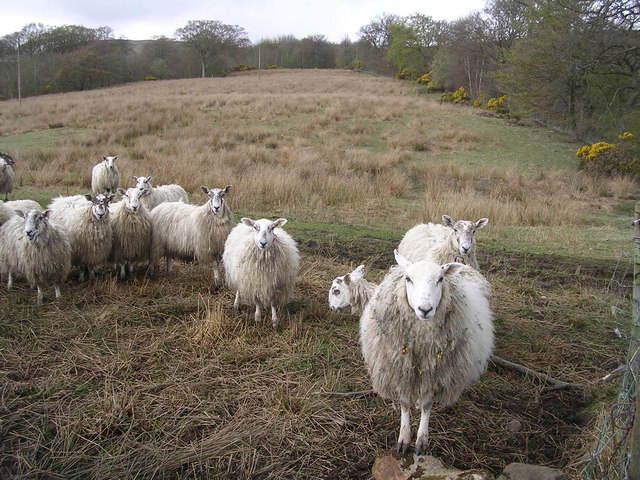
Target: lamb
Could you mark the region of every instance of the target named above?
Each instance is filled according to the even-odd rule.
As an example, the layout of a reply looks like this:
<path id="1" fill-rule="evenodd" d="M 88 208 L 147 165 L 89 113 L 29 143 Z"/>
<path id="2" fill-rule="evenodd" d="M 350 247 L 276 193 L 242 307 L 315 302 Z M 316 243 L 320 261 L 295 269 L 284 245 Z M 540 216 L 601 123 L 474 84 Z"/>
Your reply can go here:
<path id="1" fill-rule="evenodd" d="M 12 192 L 14 181 L 14 177 L 13 166 L 15 163 L 12 157 L 5 153 L 0 152 L 0 192 L 5 194 L 4 200 L 7 201 L 8 199 L 8 195 Z"/>
<path id="2" fill-rule="evenodd" d="M 136 188 L 143 190 L 148 190 L 149 194 L 142 199 L 142 202 L 148 210 L 152 210 L 161 203 L 166 202 L 176 202 L 180 201 L 184 203 L 189 203 L 188 193 L 180 185 L 172 184 L 153 187 L 151 183 L 153 177 L 134 177 L 133 178 L 136 183 Z"/>
<path id="3" fill-rule="evenodd" d="M 343 276 L 337 277 L 333 280 L 329 293 L 329 304 L 332 312 L 338 312 L 350 306 L 352 314 L 360 316 L 374 291 L 377 285 L 368 281 L 364 278 L 364 265 L 360 265 L 353 271 Z"/>
<path id="4" fill-rule="evenodd" d="M 88 195 L 76 195 L 68 197 L 57 197 L 50 203 L 49 207 L 52 211 L 51 220 L 59 224 L 67 232 L 72 248 L 72 265 L 80 267 L 79 281 L 83 283 L 86 273 L 93 279 L 95 268 L 107 262 L 112 246 L 112 228 L 109 220 L 109 203 L 113 200 L 114 194 L 107 195 L 99 194 L 94 196 Z"/>
<path id="5" fill-rule="evenodd" d="M 119 157 L 115 156 L 103 156 L 101 162 L 95 165 L 92 169 L 91 187 L 94 194 L 115 194 L 120 184 L 120 176 L 118 168 L 115 164 L 115 160 Z"/>
<path id="6" fill-rule="evenodd" d="M 140 198 L 148 193 L 135 188 L 123 189 L 118 187 L 118 192 L 123 196 L 122 201 L 110 205 L 110 221 L 112 229 L 112 246 L 109 260 L 120 266 L 120 278 L 125 278 L 127 266 L 130 274 L 133 273 L 134 262 L 148 262 L 151 248 L 152 234 L 152 224 L 148 210 L 141 204 Z"/>
<path id="7" fill-rule="evenodd" d="M 419 455 L 426 451 L 428 443 L 428 423 L 433 404 L 452 405 L 458 400 L 464 389 L 476 381 L 485 371 L 493 349 L 493 314 L 487 292 L 492 290 L 484 277 L 471 267 L 456 262 L 440 265 L 430 260 L 423 260 L 413 263 L 395 250 L 396 266 L 392 267 L 375 291 L 360 320 L 360 342 L 365 363 L 375 391 L 382 397 L 399 402 L 401 409 L 401 421 L 397 447 L 398 452 L 407 453 L 411 440 L 410 414 L 412 405 L 417 404 L 421 409 L 421 417 L 414 450 Z"/>
<path id="8" fill-rule="evenodd" d="M 172 259 L 177 258 L 189 260 L 194 259 L 201 263 L 212 265 L 214 276 L 214 283 L 217 288 L 220 284 L 219 265 L 227 237 L 235 225 L 232 213 L 224 198 L 231 190 L 231 184 L 223 188 L 208 188 L 201 185 L 201 190 L 208 198 L 207 202 L 200 206 L 191 205 L 180 202 L 165 202 L 154 208 L 150 215 L 153 226 L 153 235 L 151 261 L 151 269 L 163 255 L 166 259 L 168 272 L 172 272 Z"/>
<path id="9" fill-rule="evenodd" d="M 37 288 L 37 296 L 36 305 L 41 307 L 43 300 L 43 287 L 53 285 L 56 298 L 61 298 L 60 285 L 65 282 L 71 269 L 71 261 L 72 249 L 66 234 L 57 226 L 49 221 L 51 211 L 47 209 L 43 212 L 38 209 L 25 212 L 19 211 L 18 214 L 24 218 L 23 234 L 18 238 L 15 244 L 15 254 L 20 260 L 22 272 L 30 284 Z"/>
<path id="10" fill-rule="evenodd" d="M 417 225 L 406 232 L 398 248 L 399 253 L 413 261 L 431 259 L 437 263 L 458 262 L 466 264 L 477 270 L 479 269 L 476 257 L 476 249 L 475 232 L 488 224 L 489 220 L 485 218 L 472 222 L 463 220 L 455 221 L 448 215 L 442 215 L 443 225 L 430 223 Z"/>
<path id="11" fill-rule="evenodd" d="M 270 306 L 273 329 L 278 327 L 277 308 L 285 304 L 293 294 L 295 282 L 299 269 L 299 253 L 296 243 L 291 236 L 281 228 L 288 221 L 283 218 L 273 221 L 267 219 L 253 220 L 249 218 L 242 218 L 240 223 L 235 226 L 227 238 L 222 258 L 224 266 L 227 284 L 236 290 L 234 309 L 238 309 L 240 301 L 256 305 L 255 316 L 256 323 L 261 322 L 261 309 Z"/>

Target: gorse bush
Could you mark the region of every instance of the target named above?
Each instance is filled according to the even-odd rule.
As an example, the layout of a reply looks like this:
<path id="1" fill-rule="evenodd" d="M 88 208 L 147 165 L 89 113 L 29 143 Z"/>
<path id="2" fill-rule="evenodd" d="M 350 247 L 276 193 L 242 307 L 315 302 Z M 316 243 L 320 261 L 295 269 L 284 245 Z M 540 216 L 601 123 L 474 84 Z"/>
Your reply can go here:
<path id="1" fill-rule="evenodd" d="M 460 87 L 459 89 L 452 93 L 444 93 L 441 97 L 441 102 L 449 102 L 455 104 L 465 104 L 469 103 L 468 95 L 464 87 Z"/>
<path id="2" fill-rule="evenodd" d="M 625 132 L 618 137 L 620 141 L 616 144 L 604 142 L 599 142 L 589 145 L 585 145 L 576 151 L 576 155 L 581 158 L 579 168 L 589 175 L 609 177 L 622 176 L 630 177 L 636 180 L 640 180 L 640 160 L 637 149 L 633 142 L 633 135 L 629 132 Z"/>

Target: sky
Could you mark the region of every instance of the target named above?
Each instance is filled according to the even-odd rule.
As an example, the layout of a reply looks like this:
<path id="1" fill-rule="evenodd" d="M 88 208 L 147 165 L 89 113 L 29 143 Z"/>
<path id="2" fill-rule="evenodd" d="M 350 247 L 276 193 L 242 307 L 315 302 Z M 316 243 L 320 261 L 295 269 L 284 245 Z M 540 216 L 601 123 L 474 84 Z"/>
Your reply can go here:
<path id="1" fill-rule="evenodd" d="M 329 42 L 339 43 L 347 37 L 353 41 L 357 40 L 360 27 L 369 24 L 382 14 L 392 14 L 404 17 L 418 12 L 438 20 L 452 21 L 484 8 L 486 0 L 454 0 L 450 3 L 442 0 L 224 0 L 43 0 L 0 0 L 0 37 L 19 31 L 26 25 L 34 23 L 52 27 L 66 25 L 80 25 L 91 28 L 106 26 L 111 27 L 115 38 L 125 38 L 131 40 L 143 40 L 161 36 L 173 38 L 176 30 L 184 26 L 191 20 L 217 20 L 224 24 L 237 25 L 244 29 L 252 43 L 285 35 L 292 35 L 299 39 L 312 35 L 324 35 Z"/>

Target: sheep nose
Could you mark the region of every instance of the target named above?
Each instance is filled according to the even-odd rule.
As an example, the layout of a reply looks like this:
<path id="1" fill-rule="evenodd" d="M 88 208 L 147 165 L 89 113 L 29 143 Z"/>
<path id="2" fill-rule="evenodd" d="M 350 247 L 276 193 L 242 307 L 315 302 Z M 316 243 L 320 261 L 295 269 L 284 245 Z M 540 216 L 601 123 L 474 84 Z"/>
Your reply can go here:
<path id="1" fill-rule="evenodd" d="M 463 246 L 462 245 L 461 250 L 463 254 L 467 254 L 469 252 L 470 248 L 471 247 L 467 247 Z"/>
<path id="2" fill-rule="evenodd" d="M 421 307 L 418 307 L 418 309 L 422 315 L 423 318 L 426 318 L 427 316 L 433 309 L 432 307 L 425 308 Z"/>
<path id="3" fill-rule="evenodd" d="M 266 248 L 267 244 L 268 243 L 264 240 L 262 240 L 259 242 L 262 249 Z"/>
<path id="4" fill-rule="evenodd" d="M 213 208 L 215 213 L 219 212 L 220 208 L 219 206 L 214 206 Z"/>

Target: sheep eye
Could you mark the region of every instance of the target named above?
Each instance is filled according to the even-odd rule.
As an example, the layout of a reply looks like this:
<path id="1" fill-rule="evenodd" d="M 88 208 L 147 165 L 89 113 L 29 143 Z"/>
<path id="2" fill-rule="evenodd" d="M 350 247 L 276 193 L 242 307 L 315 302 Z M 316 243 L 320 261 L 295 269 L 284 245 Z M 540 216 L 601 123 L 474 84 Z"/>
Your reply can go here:
<path id="1" fill-rule="evenodd" d="M 444 277 L 439 277 L 439 280 L 438 278 L 437 283 L 441 283 L 442 282 Z"/>
<path id="2" fill-rule="evenodd" d="M 413 282 L 409 276 L 406 276 L 405 279 L 407 283 L 412 284 L 413 284 Z"/>
<path id="3" fill-rule="evenodd" d="M 334 295 L 338 295 L 340 294 L 340 290 L 338 289 L 334 289 L 333 292 Z"/>

